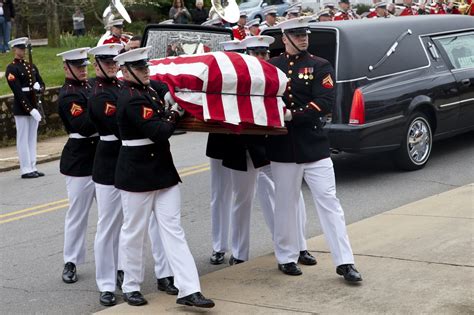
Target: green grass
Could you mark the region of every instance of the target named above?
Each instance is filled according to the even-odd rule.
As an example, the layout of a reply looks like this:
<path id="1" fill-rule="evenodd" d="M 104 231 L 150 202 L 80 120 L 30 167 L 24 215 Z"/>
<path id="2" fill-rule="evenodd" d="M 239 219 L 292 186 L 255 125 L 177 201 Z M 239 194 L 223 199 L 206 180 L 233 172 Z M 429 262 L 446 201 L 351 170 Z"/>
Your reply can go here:
<path id="1" fill-rule="evenodd" d="M 57 53 L 71 49 L 75 47 L 49 48 L 51 47 L 33 47 L 33 61 L 39 69 L 40 74 L 44 81 L 47 87 L 61 86 L 64 82 L 64 73 L 62 59 L 56 56 Z M 13 59 L 13 53 L 0 55 L 0 71 L 5 71 L 7 66 Z M 8 85 L 5 76 L 0 81 L 0 96 L 10 94 L 12 93 Z M 93 70 L 92 66 L 89 66 L 89 74 L 93 74 Z"/>

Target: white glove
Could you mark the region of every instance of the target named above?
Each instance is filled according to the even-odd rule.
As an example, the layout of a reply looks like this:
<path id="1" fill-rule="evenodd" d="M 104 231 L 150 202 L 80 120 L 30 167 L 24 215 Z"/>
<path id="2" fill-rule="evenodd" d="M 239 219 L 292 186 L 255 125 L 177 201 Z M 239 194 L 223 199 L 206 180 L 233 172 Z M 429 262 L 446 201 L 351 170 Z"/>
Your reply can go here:
<path id="1" fill-rule="evenodd" d="M 185 112 L 183 108 L 181 108 L 176 102 L 172 105 L 171 109 L 172 111 L 176 111 L 179 115 L 181 117 L 183 116 Z"/>
<path id="2" fill-rule="evenodd" d="M 40 122 L 42 118 L 41 115 L 37 109 L 33 109 L 30 111 L 30 115 L 37 121 Z"/>
<path id="3" fill-rule="evenodd" d="M 165 104 L 169 107 L 171 108 L 172 106 L 176 104 L 176 102 L 173 98 L 170 92 L 167 92 L 164 97 Z"/>
<path id="4" fill-rule="evenodd" d="M 37 82 L 35 82 L 33 86 L 33 89 L 37 91 L 40 91 L 41 89 L 41 87 L 39 83 Z"/>
<path id="5" fill-rule="evenodd" d="M 291 121 L 292 119 L 292 115 L 291 111 L 287 109 L 284 114 L 284 121 Z"/>

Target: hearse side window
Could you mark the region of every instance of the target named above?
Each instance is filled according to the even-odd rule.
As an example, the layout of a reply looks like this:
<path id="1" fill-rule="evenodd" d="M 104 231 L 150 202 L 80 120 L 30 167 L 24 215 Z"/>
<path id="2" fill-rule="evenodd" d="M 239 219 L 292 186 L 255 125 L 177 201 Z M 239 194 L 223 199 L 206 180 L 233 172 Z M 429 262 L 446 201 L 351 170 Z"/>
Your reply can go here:
<path id="1" fill-rule="evenodd" d="M 442 49 L 455 69 L 459 69 L 474 68 L 474 34 L 468 34 L 464 35 L 455 35 L 447 37 L 439 38 L 435 38 L 434 40 L 438 47 Z"/>

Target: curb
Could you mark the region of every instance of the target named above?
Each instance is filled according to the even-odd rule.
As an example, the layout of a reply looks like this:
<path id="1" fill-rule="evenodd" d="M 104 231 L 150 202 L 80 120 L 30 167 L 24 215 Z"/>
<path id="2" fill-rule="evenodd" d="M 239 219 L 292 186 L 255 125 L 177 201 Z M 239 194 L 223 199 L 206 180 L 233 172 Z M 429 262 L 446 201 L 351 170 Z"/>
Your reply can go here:
<path id="1" fill-rule="evenodd" d="M 44 158 L 43 158 L 37 161 L 37 164 L 41 164 L 57 160 L 59 160 L 61 156 L 61 154 L 55 154 L 48 157 Z M 11 171 L 12 170 L 18 169 L 20 168 L 19 164 L 15 164 L 15 165 L 4 167 L 0 167 L 0 173 L 3 172 Z"/>

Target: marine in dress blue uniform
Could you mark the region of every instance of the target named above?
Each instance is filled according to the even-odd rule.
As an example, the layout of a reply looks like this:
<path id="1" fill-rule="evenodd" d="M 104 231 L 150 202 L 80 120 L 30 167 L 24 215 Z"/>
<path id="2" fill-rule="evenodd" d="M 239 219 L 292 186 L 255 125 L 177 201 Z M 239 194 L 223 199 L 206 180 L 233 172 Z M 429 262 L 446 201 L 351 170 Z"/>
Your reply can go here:
<path id="1" fill-rule="evenodd" d="M 60 171 L 66 178 L 66 185 L 69 202 L 69 207 L 66 214 L 64 232 L 64 259 L 65 265 L 62 278 L 65 283 L 73 283 L 77 281 L 76 266 L 85 262 L 86 248 L 86 235 L 88 216 L 95 194 L 94 184 L 92 180 L 92 171 L 94 156 L 99 138 L 96 128 L 89 119 L 88 110 L 89 85 L 87 81 L 87 66 L 89 62 L 87 57 L 88 47 L 84 47 L 57 54 L 63 58 L 65 75 L 66 75 L 65 83 L 59 91 L 58 104 L 58 113 L 69 136 L 61 155 L 60 164 Z"/>
<path id="2" fill-rule="evenodd" d="M 274 235 L 275 253 L 279 268 L 284 274 L 297 275 L 303 274 L 296 263 L 298 259 L 297 219 L 298 201 L 302 180 L 306 181 L 311 191 L 322 227 L 330 249 L 337 273 L 344 276 L 345 280 L 352 282 L 362 281 L 361 275 L 354 266 L 354 259 L 348 237 L 344 217 L 344 213 L 336 194 L 334 171 L 330 157 L 329 142 L 327 135 L 323 128 L 322 117 L 331 112 L 334 101 L 334 70 L 327 60 L 311 55 L 308 51 L 308 22 L 312 17 L 305 17 L 286 21 L 279 24 L 283 32 L 283 41 L 287 52 L 269 61 L 286 73 L 289 82 L 283 99 L 287 107 L 285 115 L 288 134 L 283 136 L 269 136 L 267 144 L 267 155 L 271 162 L 272 173 L 275 183 L 275 228 Z"/>
<path id="3" fill-rule="evenodd" d="M 37 134 L 38 125 L 42 118 L 37 108 L 38 104 L 37 100 L 35 101 L 32 94 L 44 90 L 45 86 L 38 69 L 35 65 L 25 61 L 26 46 L 30 40 L 26 37 L 22 37 L 13 40 L 8 43 L 14 52 L 15 58 L 6 68 L 5 76 L 14 96 L 13 113 L 15 119 L 16 131 L 16 143 L 20 166 L 21 178 L 27 179 L 44 176 L 44 173 L 38 171 L 36 167 L 36 156 Z"/>
<path id="4" fill-rule="evenodd" d="M 201 295 L 198 273 L 191 253 L 188 247 L 180 221 L 180 193 L 178 184 L 180 179 L 173 162 L 168 139 L 173 134 L 177 121 L 184 112 L 172 99 L 168 98 L 169 108 L 160 104 L 158 93 L 149 87 L 148 53 L 150 46 L 129 51 L 119 55 L 113 59 L 120 63 L 125 82 L 117 102 L 117 119 L 122 142 L 115 174 L 115 186 L 120 190 L 124 217 L 121 233 L 120 248 L 124 271 L 124 281 L 122 287 L 124 298 L 130 305 L 136 306 L 148 303 L 139 290 L 144 278 L 144 266 L 143 255 L 145 248 L 145 237 L 151 214 L 156 217 L 165 252 L 174 275 L 179 292 L 177 302 L 179 304 L 201 307 L 214 307 L 214 302 Z"/>

